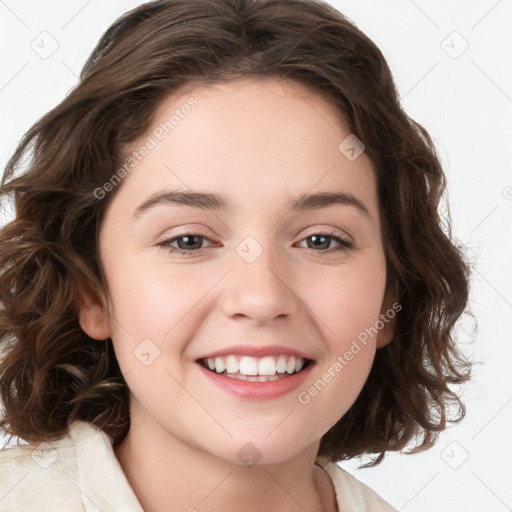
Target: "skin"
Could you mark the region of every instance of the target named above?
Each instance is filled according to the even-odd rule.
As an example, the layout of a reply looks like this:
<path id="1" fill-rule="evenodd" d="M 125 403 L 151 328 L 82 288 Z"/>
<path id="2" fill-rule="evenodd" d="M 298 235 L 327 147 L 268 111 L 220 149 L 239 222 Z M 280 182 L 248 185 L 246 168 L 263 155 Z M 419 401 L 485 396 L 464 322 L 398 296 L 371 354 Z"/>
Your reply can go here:
<path id="1" fill-rule="evenodd" d="M 357 397 L 368 376 L 377 349 L 391 342 L 391 329 L 382 329 L 307 406 L 297 402 L 297 392 L 307 390 L 349 347 L 358 334 L 374 324 L 390 305 L 385 299 L 386 265 L 381 235 L 375 171 L 365 153 L 350 162 L 337 147 L 349 134 L 341 117 L 327 99 L 298 82 L 267 77 L 185 89 L 163 102 L 149 131 L 132 146 L 140 147 L 154 128 L 166 120 L 193 95 L 199 104 L 152 150 L 123 181 L 107 209 L 99 237 L 100 258 L 107 278 L 108 292 L 98 304 L 85 293 L 79 321 L 84 331 L 95 339 L 111 338 L 120 367 L 131 392 L 131 429 L 115 453 L 144 510 L 258 511 L 265 510 L 296 511 L 299 506 L 310 512 L 337 509 L 330 477 L 314 463 L 321 437 L 345 414 Z M 304 386 L 274 400 L 242 400 L 214 387 L 203 376 L 195 360 L 204 353 L 245 342 L 258 345 L 281 344 L 302 350 L 316 362 Z M 148 197 L 165 188 L 219 193 L 232 203 L 226 210 L 212 211 L 174 204 L 156 205 L 135 218 L 134 209 Z M 338 204 L 302 212 L 290 211 L 288 201 L 302 194 L 325 191 L 350 192 L 366 206 L 370 215 L 365 217 L 355 206 Z M 173 247 L 187 248 L 186 240 L 175 238 L 187 234 L 200 234 L 195 255 L 172 253 L 158 242 L 174 238 Z M 249 264 L 235 250 L 247 236 L 253 236 L 264 252 Z M 341 246 L 332 239 L 317 249 L 309 237 L 325 231 L 354 241 L 354 249 L 335 250 Z M 133 354 L 143 339 L 150 339 L 161 353 L 148 367 Z M 243 466 L 236 453 L 249 441 L 263 454 L 256 466 Z"/>

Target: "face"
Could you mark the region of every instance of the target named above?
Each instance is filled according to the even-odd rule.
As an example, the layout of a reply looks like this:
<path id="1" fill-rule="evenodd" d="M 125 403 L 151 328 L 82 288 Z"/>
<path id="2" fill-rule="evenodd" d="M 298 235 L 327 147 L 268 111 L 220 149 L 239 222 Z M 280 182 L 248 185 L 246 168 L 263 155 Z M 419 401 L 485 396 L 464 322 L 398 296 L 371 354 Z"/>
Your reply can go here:
<path id="1" fill-rule="evenodd" d="M 267 78 L 191 88 L 164 101 L 150 129 L 131 149 L 145 154 L 124 178 L 106 212 L 100 233 L 99 249 L 109 291 L 104 308 L 91 302 L 80 317 L 83 330 L 96 339 L 111 337 L 119 364 L 131 392 L 131 420 L 156 424 L 163 434 L 225 460 L 240 464 L 240 448 L 250 441 L 268 464 L 282 461 L 319 442 L 323 434 L 345 414 L 357 397 L 369 373 L 376 349 L 391 340 L 385 330 L 372 330 L 384 309 L 386 265 L 381 236 L 375 172 L 364 152 L 358 157 L 338 147 L 349 135 L 340 116 L 326 99 L 297 82 Z"/>

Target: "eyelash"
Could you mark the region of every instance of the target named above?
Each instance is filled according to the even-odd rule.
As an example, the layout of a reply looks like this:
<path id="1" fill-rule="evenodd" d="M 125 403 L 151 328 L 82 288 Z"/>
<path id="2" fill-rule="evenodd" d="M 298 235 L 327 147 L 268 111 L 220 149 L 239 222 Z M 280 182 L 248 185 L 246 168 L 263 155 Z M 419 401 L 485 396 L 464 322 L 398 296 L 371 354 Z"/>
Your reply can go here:
<path id="1" fill-rule="evenodd" d="M 197 254 L 203 249 L 191 250 L 186 250 L 171 246 L 170 244 L 181 238 L 189 237 L 193 237 L 193 236 L 205 239 L 212 243 L 212 240 L 208 237 L 199 233 L 186 233 L 179 236 L 165 240 L 164 240 L 156 245 L 167 248 L 169 253 L 177 253 L 185 255 L 192 255 Z M 317 251 L 314 249 L 309 249 L 315 252 L 323 253 L 333 251 L 335 252 L 340 251 L 348 251 L 354 249 L 354 243 L 338 236 L 333 232 L 330 233 L 326 232 L 317 232 L 302 239 L 301 241 L 305 240 L 314 236 L 321 236 L 332 239 L 339 244 L 338 248 Z"/>

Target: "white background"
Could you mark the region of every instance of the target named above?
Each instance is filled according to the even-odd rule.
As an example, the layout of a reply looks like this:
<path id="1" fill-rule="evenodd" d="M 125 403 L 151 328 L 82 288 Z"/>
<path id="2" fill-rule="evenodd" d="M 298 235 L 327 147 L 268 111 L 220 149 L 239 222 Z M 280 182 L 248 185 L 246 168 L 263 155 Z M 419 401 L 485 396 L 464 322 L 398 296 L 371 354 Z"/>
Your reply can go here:
<path id="1" fill-rule="evenodd" d="M 448 197 L 452 215 L 453 234 L 466 245 L 475 265 L 472 287 L 472 311 L 477 316 L 479 330 L 476 335 L 471 334 L 471 323 L 466 321 L 460 335 L 461 345 L 468 354 L 483 363 L 475 367 L 475 380 L 465 388 L 463 396 L 468 408 L 466 420 L 442 434 L 437 445 L 427 452 L 411 456 L 390 454 L 378 468 L 357 470 L 358 460 L 340 464 L 375 490 L 400 511 L 498 512 L 512 510 L 512 450 L 508 438 L 512 421 L 512 374 L 509 370 L 512 357 L 512 340 L 508 321 L 512 316 L 512 280 L 510 266 L 512 259 L 512 0 L 440 1 L 414 0 L 339 0 L 330 2 L 355 22 L 383 51 L 395 76 L 406 112 L 427 128 L 436 142 L 448 179 Z M 102 33 L 123 12 L 141 3 L 135 0 L 71 0 L 31 1 L 0 0 L 0 163 L 2 169 L 24 132 L 41 116 L 61 101 L 75 83 L 82 66 Z M 32 48 L 38 44 L 42 46 L 41 38 L 45 38 L 45 48 L 58 45 L 54 54 L 43 60 Z"/>

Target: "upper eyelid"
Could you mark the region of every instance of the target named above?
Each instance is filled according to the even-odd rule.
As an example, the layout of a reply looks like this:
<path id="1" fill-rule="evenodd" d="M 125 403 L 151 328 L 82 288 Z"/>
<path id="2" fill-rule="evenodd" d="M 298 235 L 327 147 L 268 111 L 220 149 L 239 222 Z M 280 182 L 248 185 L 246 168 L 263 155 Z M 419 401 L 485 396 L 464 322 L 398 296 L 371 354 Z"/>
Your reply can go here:
<path id="1" fill-rule="evenodd" d="M 209 240 L 210 242 L 214 242 L 214 239 L 211 237 L 198 232 L 190 231 L 184 233 L 166 237 L 161 239 L 162 240 L 157 241 L 157 244 L 164 242 L 167 242 L 174 241 L 180 238 L 188 236 L 195 236 Z"/>
<path id="2" fill-rule="evenodd" d="M 341 238 L 349 238 L 352 242 L 353 238 L 349 234 L 341 230 L 334 228 L 328 229 L 322 228 L 318 228 L 307 235 L 302 236 L 301 240 L 309 237 L 316 234 L 322 234 L 332 236 L 337 236 Z M 165 237 L 158 241 L 160 242 L 174 240 L 182 237 L 189 236 L 196 236 L 204 238 L 213 241 L 213 237 L 196 231 L 191 230 L 183 233 Z"/>

